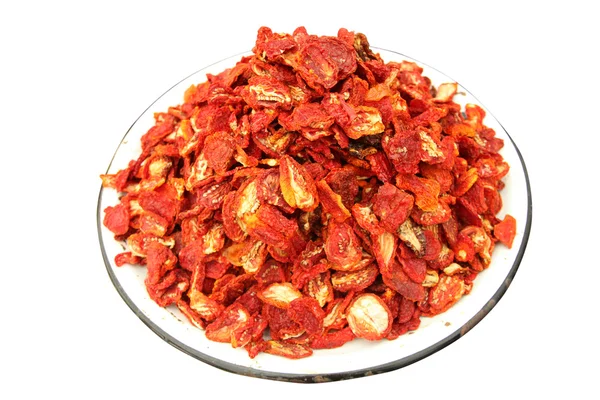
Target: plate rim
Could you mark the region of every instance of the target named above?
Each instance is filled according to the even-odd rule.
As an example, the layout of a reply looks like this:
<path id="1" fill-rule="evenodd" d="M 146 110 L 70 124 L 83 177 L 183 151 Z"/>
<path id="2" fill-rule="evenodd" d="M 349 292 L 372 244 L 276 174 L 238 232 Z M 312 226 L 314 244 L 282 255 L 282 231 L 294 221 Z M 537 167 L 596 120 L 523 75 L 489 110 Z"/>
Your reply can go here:
<path id="1" fill-rule="evenodd" d="M 521 243 L 516 255 L 512 266 L 500 286 L 482 308 L 460 327 L 439 341 L 424 349 L 397 360 L 371 367 L 336 373 L 312 374 L 297 374 L 260 370 L 227 362 L 197 350 L 176 339 L 155 323 L 140 310 L 121 285 L 112 268 L 112 262 L 108 257 L 105 247 L 102 233 L 103 223 L 102 197 L 104 188 L 100 184 L 96 213 L 97 230 L 102 257 L 111 282 L 123 300 L 131 310 L 147 327 L 168 344 L 188 355 L 207 364 L 227 372 L 252 377 L 271 380 L 302 383 L 317 383 L 346 380 L 388 372 L 406 367 L 427 357 L 441 350 L 467 334 L 474 327 L 491 311 L 505 294 L 519 268 L 527 246 L 531 229 L 533 208 L 531 187 L 529 176 L 524 159 L 516 143 L 502 124 L 484 104 L 466 88 L 459 83 L 460 86 L 482 106 L 501 128 L 509 139 L 520 161 L 524 177 L 527 194 L 527 215 Z M 190 74 L 171 86 L 145 108 L 126 131 L 111 159 L 106 172 L 110 170 L 121 145 L 131 130 L 148 110 L 174 88 L 192 76 L 222 62 L 249 54 L 249 51 L 244 51 L 207 65 Z M 393 53 L 435 71 L 456 82 L 446 74 L 438 69 L 400 52 L 372 46 L 371 49 Z"/>

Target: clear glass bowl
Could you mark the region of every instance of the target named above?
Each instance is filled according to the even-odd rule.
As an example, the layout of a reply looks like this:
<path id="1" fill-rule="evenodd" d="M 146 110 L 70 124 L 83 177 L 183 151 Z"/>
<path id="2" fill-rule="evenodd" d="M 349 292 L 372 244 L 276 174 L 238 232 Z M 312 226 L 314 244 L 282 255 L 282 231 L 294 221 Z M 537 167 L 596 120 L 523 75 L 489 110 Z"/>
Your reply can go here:
<path id="1" fill-rule="evenodd" d="M 461 85 L 458 90 L 465 94 L 455 96 L 455 101 L 463 105 L 468 103 L 479 104 L 487 113 L 484 123 L 496 132 L 497 137 L 504 139 L 506 145 L 500 152 L 511 168 L 504 180 L 506 185 L 502 192 L 503 206 L 499 218 L 508 213 L 517 219 L 517 234 L 511 250 L 501 245 L 495 247 L 491 265 L 476 278 L 471 292 L 443 314 L 431 318 L 423 317 L 419 329 L 392 341 L 385 340 L 374 342 L 356 339 L 339 348 L 327 350 L 315 350 L 311 357 L 293 360 L 262 353 L 252 360 L 244 349 L 235 349 L 229 344 L 212 342 L 205 337 L 204 332 L 195 327 L 175 308 L 160 308 L 148 295 L 144 284 L 145 268 L 127 266 L 117 267 L 114 262 L 115 255 L 125 250 L 125 244 L 114 240 L 114 235 L 102 225 L 103 209 L 118 202 L 118 192 L 100 188 L 97 210 L 97 224 L 100 244 L 107 271 L 116 289 L 129 307 L 148 327 L 164 340 L 178 349 L 202 361 L 221 369 L 244 375 L 270 379 L 304 382 L 319 382 L 355 378 L 389 371 L 404 367 L 436 352 L 463 336 L 490 311 L 505 293 L 518 269 L 526 247 L 531 225 L 532 211 L 531 191 L 524 161 L 516 145 L 503 127 L 485 107 Z M 165 111 L 171 106 L 181 103 L 186 89 L 190 86 L 204 81 L 207 73 L 216 74 L 234 65 L 243 56 L 251 53 L 237 54 L 200 70 L 176 84 L 154 102 L 136 119 L 119 144 L 109 164 L 107 173 L 114 173 L 125 167 L 131 159 L 136 159 L 141 152 L 140 137 L 154 124 L 153 113 Z M 433 68 L 396 52 L 375 48 L 385 62 L 406 60 L 415 62 L 424 68 L 423 75 L 429 77 L 434 85 L 455 81 Z"/>

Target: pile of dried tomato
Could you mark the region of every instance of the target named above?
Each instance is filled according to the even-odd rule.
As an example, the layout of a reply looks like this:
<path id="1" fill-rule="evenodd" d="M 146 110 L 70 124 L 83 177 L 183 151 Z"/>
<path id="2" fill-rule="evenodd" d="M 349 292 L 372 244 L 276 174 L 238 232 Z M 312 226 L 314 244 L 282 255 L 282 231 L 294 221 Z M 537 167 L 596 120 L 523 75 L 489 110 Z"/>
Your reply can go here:
<path id="1" fill-rule="evenodd" d="M 102 175 L 103 186 L 122 192 L 119 204 L 106 208 L 104 223 L 130 250 L 116 256 L 116 265 L 137 264 L 147 267 L 146 287 L 151 298 L 162 307 L 174 305 L 211 340 L 246 349 L 251 358 L 262 352 L 293 358 L 309 357 L 314 349 L 335 348 L 355 338 L 391 340 L 419 326 L 421 317 L 442 313 L 470 291 L 475 277 L 490 264 L 497 240 L 511 247 L 517 226 L 513 217 L 496 218 L 503 204 L 499 194 L 509 167 L 498 152 L 504 143 L 483 123 L 485 112 L 475 104 L 462 107 L 453 101 L 458 85 L 446 82 L 436 89 L 413 62 L 384 62 L 369 46 L 366 36 L 340 29 L 337 37 L 309 35 L 303 27 L 290 34 L 278 34 L 265 27 L 259 30 L 253 53 L 228 69 L 187 90 L 182 104 L 155 115 L 155 123 L 141 139 L 142 154 L 119 173 Z"/>

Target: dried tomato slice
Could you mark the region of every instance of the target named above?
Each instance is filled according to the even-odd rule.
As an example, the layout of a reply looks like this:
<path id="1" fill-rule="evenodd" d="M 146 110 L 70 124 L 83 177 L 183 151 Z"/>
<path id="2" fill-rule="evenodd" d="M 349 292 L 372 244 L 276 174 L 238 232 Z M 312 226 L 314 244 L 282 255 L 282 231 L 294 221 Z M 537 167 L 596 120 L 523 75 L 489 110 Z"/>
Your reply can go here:
<path id="1" fill-rule="evenodd" d="M 247 238 L 245 241 L 238 243 L 234 243 L 223 250 L 223 256 L 233 265 L 242 267 L 247 273 L 254 273 L 259 270 L 265 261 L 267 256 L 267 247 L 265 243 L 259 240 L 251 238 Z"/>
<path id="2" fill-rule="evenodd" d="M 334 290 L 332 285 L 329 271 L 324 271 L 326 272 L 320 273 L 308 281 L 306 285 L 304 290 L 305 294 L 313 298 L 318 301 L 320 307 L 323 307 L 334 299 Z"/>
<path id="3" fill-rule="evenodd" d="M 265 262 L 256 273 L 255 276 L 257 280 L 260 285 L 267 286 L 272 283 L 281 283 L 286 281 L 286 273 L 281 263 L 274 260 L 270 260 Z"/>
<path id="4" fill-rule="evenodd" d="M 203 321 L 210 322 L 215 320 L 224 310 L 224 306 L 215 300 L 210 298 L 201 291 L 193 289 L 188 293 L 189 301 L 189 305 L 190 309 L 194 311 Z"/>
<path id="5" fill-rule="evenodd" d="M 371 264 L 357 271 L 337 271 L 331 275 L 331 283 L 334 289 L 340 292 L 345 292 L 354 291 L 358 292 L 366 288 L 373 283 L 379 274 L 378 268 L 375 265 Z"/>
<path id="6" fill-rule="evenodd" d="M 227 133 L 219 132 L 208 136 L 205 140 L 204 143 L 203 153 L 209 168 L 211 168 L 218 174 L 224 174 L 228 169 L 233 161 L 233 157 L 235 150 L 234 142 L 232 136 Z"/>
<path id="7" fill-rule="evenodd" d="M 244 239 L 246 235 L 237 221 L 236 211 L 237 201 L 236 192 L 230 192 L 225 195 L 223 200 L 222 209 L 222 214 L 223 222 L 225 233 L 228 237 L 234 241 L 238 242 Z"/>
<path id="8" fill-rule="evenodd" d="M 319 202 L 316 187 L 312 178 L 302 166 L 290 156 L 285 155 L 281 157 L 279 162 L 280 182 L 281 188 L 285 201 L 292 207 L 298 208 L 304 211 L 312 211 L 317 207 Z"/>
<path id="9" fill-rule="evenodd" d="M 396 185 L 400 188 L 412 192 L 415 197 L 414 201 L 416 206 L 417 206 L 424 211 L 435 211 L 438 206 L 438 198 L 440 191 L 440 184 L 435 180 L 419 177 L 415 175 L 405 174 L 398 174 L 396 178 Z"/>
<path id="10" fill-rule="evenodd" d="M 337 168 L 330 170 L 325 178 L 325 181 L 336 194 L 340 195 L 343 205 L 349 210 L 351 209 L 359 192 L 358 178 L 356 173 L 351 168 L 346 167 L 342 168 Z"/>
<path id="11" fill-rule="evenodd" d="M 329 213 L 336 222 L 342 222 L 351 216 L 350 211 L 345 206 L 342 201 L 342 197 L 333 191 L 326 181 L 324 179 L 317 182 L 316 185 L 319 198 L 324 212 Z"/>
<path id="12" fill-rule="evenodd" d="M 372 249 L 378 264 L 381 271 L 386 271 L 390 268 L 390 264 L 396 255 L 398 241 L 395 235 L 384 231 L 377 235 L 372 235 L 373 239 L 372 244 Z"/>
<path id="13" fill-rule="evenodd" d="M 355 269 L 357 265 L 362 259 L 362 250 L 358 239 L 351 226 L 347 222 L 337 223 L 331 221 L 329 225 L 327 237 L 325 244 L 325 251 L 328 261 L 332 264 L 332 268 L 344 271 Z"/>
<path id="14" fill-rule="evenodd" d="M 288 343 L 281 341 L 269 340 L 266 347 L 263 351 L 270 354 L 281 356 L 286 358 L 295 359 L 299 359 L 311 356 L 313 352 L 310 348 L 304 345 L 298 344 Z"/>
<path id="15" fill-rule="evenodd" d="M 247 215 L 243 218 L 244 224 L 249 235 L 271 246 L 283 247 L 287 247 L 287 243 L 298 229 L 297 222 L 287 218 L 275 207 L 268 204 L 264 204 L 259 206 L 255 213 Z"/>
<path id="16" fill-rule="evenodd" d="M 375 294 L 365 293 L 356 297 L 348 307 L 346 312 L 349 326 L 353 333 L 358 337 L 370 340 L 380 340 L 388 335 L 392 327 L 392 317 L 389 309 L 383 300 Z"/>
<path id="17" fill-rule="evenodd" d="M 407 193 L 388 183 L 384 183 L 378 190 L 373 199 L 373 211 L 379 218 L 383 227 L 389 232 L 396 232 L 400 226 L 409 216 L 414 204 L 414 198 Z"/>
<path id="18" fill-rule="evenodd" d="M 230 343 L 235 332 L 251 321 L 251 317 L 247 310 L 239 304 L 235 303 L 227 309 L 211 323 L 206 328 L 206 337 L 214 341 L 219 342 Z"/>
<path id="19" fill-rule="evenodd" d="M 295 299 L 290 302 L 290 317 L 300 325 L 305 330 L 307 334 L 312 335 L 323 332 L 323 321 L 325 317 L 325 313 L 322 309 L 318 301 L 310 297 L 303 296 Z"/>
<path id="20" fill-rule="evenodd" d="M 306 41 L 301 44 L 298 67 L 298 71 L 307 84 L 316 89 L 322 87 L 330 89 L 356 69 L 356 60 L 354 49 L 342 40 L 334 37 L 309 37 Z"/>
<path id="21" fill-rule="evenodd" d="M 429 296 L 429 304 L 431 307 L 431 313 L 436 314 L 440 313 L 448 309 L 462 297 L 466 290 L 464 281 L 457 275 L 448 276 L 443 274 L 439 279 L 439 283 L 431 289 Z"/>
<path id="22" fill-rule="evenodd" d="M 120 203 L 113 207 L 111 205 L 104 210 L 105 214 L 103 222 L 106 227 L 110 230 L 116 235 L 122 235 L 126 234 L 129 229 L 130 216 L 129 205 L 124 203 Z"/>
<path id="23" fill-rule="evenodd" d="M 258 190 L 257 195 L 260 202 L 269 204 L 277 207 L 286 213 L 290 213 L 294 212 L 294 208 L 288 205 L 284 199 L 283 196 L 280 185 L 280 179 L 279 170 L 272 168 L 261 173 L 257 190 Z"/>
<path id="24" fill-rule="evenodd" d="M 176 267 L 177 258 L 169 248 L 157 242 L 150 242 L 147 248 L 147 272 L 145 280 L 146 284 L 149 285 L 157 284 L 163 278 L 166 273 Z"/>
<path id="25" fill-rule="evenodd" d="M 332 331 L 317 337 L 313 338 L 310 345 L 314 349 L 327 349 L 338 348 L 351 341 L 356 337 L 350 327 L 345 328 L 340 330 Z"/>
<path id="26" fill-rule="evenodd" d="M 426 292 L 422 285 L 411 280 L 403 270 L 396 260 L 391 260 L 387 269 L 380 271 L 384 282 L 389 287 L 393 289 L 406 298 L 413 301 L 420 301 L 424 299 L 426 295 Z"/>
<path id="27" fill-rule="evenodd" d="M 494 237 L 504 244 L 509 248 L 511 248 L 516 234 L 516 220 L 511 215 L 507 214 L 503 220 L 494 226 Z"/>
<path id="28" fill-rule="evenodd" d="M 282 283 L 274 283 L 258 293 L 259 298 L 266 303 L 281 308 L 289 308 L 291 304 L 294 300 L 302 297 L 302 293 L 300 292 L 288 282 L 284 282 Z"/>
<path id="29" fill-rule="evenodd" d="M 143 258 L 134 255 L 130 252 L 122 252 L 124 253 L 119 253 L 115 258 L 115 264 L 119 267 L 120 267 L 126 264 L 136 265 L 137 264 L 141 264 L 143 260 Z"/>
<path id="30" fill-rule="evenodd" d="M 254 108 L 276 108 L 288 109 L 291 107 L 292 101 L 290 90 L 287 86 L 274 77 L 264 75 L 262 76 L 254 76 L 248 80 L 248 85 L 244 87 L 241 94 L 247 104 Z"/>
<path id="31" fill-rule="evenodd" d="M 427 265 L 425 260 L 414 257 L 409 257 L 405 258 L 399 257 L 399 261 L 403 271 L 412 281 L 417 283 L 422 284 L 425 278 L 426 274 Z"/>

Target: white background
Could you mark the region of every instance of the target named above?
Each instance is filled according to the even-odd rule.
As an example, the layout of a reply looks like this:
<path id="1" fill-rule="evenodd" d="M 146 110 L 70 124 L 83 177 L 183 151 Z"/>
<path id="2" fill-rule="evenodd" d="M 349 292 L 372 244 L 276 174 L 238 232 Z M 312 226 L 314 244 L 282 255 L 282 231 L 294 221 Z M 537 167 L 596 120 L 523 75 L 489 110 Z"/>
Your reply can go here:
<path id="1" fill-rule="evenodd" d="M 515 396 L 597 398 L 598 321 L 598 185 L 599 109 L 598 14 L 585 2 L 493 2 L 363 1 L 327 2 L 323 1 L 167 2 L 3 2 L 0 6 L 0 166 L 3 174 L 0 205 L 1 259 L 0 398 L 212 398 L 216 392 L 238 398 L 398 398 L 491 399 Z M 156 98 L 182 78 L 208 64 L 252 48 L 258 27 L 265 25 L 284 33 L 304 24 L 310 33 L 335 35 L 339 27 L 365 33 L 372 45 L 398 51 L 435 67 L 465 86 L 496 116 L 516 142 L 526 162 L 533 191 L 533 227 L 525 257 L 513 283 L 496 308 L 466 336 L 436 354 L 403 369 L 372 377 L 318 385 L 289 384 L 239 376 L 210 367 L 164 343 L 130 311 L 110 282 L 101 255 L 96 228 L 96 206 L 100 180 L 119 141 L 138 115 Z"/>

